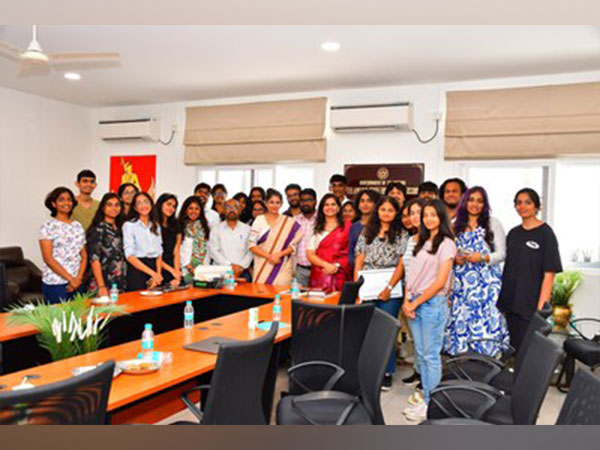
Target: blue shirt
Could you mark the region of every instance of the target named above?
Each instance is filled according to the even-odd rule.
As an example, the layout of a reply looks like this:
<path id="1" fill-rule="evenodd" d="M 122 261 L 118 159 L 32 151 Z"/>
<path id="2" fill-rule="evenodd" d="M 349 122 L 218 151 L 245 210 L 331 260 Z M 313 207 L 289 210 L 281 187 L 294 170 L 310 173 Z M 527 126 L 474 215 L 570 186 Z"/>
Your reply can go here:
<path id="1" fill-rule="evenodd" d="M 163 254 L 162 243 L 161 228 L 157 227 L 157 235 L 151 231 L 151 222 L 146 227 L 140 220 L 129 221 L 124 224 L 122 229 L 123 237 L 123 242 L 125 257 L 134 256 L 138 258 L 157 258 Z"/>
<path id="2" fill-rule="evenodd" d="M 349 263 L 353 269 L 355 262 L 355 247 L 361 232 L 364 227 L 360 220 L 351 225 L 349 233 L 349 244 L 348 253 Z"/>

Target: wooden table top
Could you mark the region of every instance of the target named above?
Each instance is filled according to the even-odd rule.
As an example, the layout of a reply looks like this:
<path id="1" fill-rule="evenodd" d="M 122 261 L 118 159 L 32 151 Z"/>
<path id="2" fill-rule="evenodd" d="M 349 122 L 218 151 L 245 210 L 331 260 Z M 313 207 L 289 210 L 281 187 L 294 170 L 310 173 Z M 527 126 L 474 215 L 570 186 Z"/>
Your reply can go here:
<path id="1" fill-rule="evenodd" d="M 112 411 L 153 394 L 213 370 L 216 362 L 216 355 L 186 350 L 182 346 L 214 336 L 221 336 L 241 340 L 255 339 L 267 332 L 261 330 L 249 331 L 248 326 L 248 310 L 246 310 L 197 324 L 193 329 L 178 329 L 155 336 L 155 350 L 173 353 L 173 363 L 164 366 L 157 372 L 145 375 L 132 375 L 122 374 L 113 381 L 109 399 L 108 410 Z M 95 365 L 111 359 L 116 361 L 136 358 L 141 348 L 141 340 L 131 342 L 75 357 L 32 368 L 0 377 L 0 385 L 7 385 L 8 389 L 20 383 L 24 375 L 31 374 L 42 375 L 39 379 L 30 380 L 31 384 L 42 385 L 70 378 L 75 367 Z M 286 287 L 263 286 L 250 284 L 236 289 L 238 295 L 274 296 L 277 291 L 285 290 Z M 291 300 L 289 295 L 283 295 L 282 300 L 282 321 L 290 325 L 291 315 Z M 269 321 L 272 317 L 272 302 L 259 307 L 259 320 Z M 279 328 L 276 343 L 291 337 L 291 326 Z M 309 301 L 331 304 L 337 304 L 339 294 L 322 300 L 309 299 Z M 213 295 L 217 293 L 230 293 L 230 291 L 215 291 Z"/>
<path id="2" fill-rule="evenodd" d="M 237 285 L 234 290 L 218 289 L 203 289 L 191 287 L 185 290 L 176 291 L 153 297 L 143 296 L 138 291 L 120 294 L 117 304 L 125 306 L 128 313 L 133 313 L 184 302 L 188 300 L 194 300 L 212 297 L 216 295 L 232 295 L 263 298 L 274 298 L 275 294 L 290 288 L 283 286 L 275 286 L 251 283 L 247 283 Z M 9 313 L 0 313 L 0 342 L 2 342 L 37 334 L 37 330 L 33 327 L 29 325 L 8 325 L 8 319 Z"/>

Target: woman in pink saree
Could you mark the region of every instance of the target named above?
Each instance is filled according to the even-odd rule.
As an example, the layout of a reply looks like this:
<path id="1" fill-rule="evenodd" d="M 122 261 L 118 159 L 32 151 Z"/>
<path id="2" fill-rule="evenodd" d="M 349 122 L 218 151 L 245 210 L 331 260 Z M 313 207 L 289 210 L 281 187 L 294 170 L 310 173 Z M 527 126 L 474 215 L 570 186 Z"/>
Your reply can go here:
<path id="1" fill-rule="evenodd" d="M 318 209 L 314 230 L 308 241 L 307 248 L 307 255 L 312 267 L 309 286 L 321 289 L 327 292 L 340 291 L 344 283 L 352 278 L 348 255 L 349 232 L 351 224 L 343 219 L 340 202 L 333 194 L 327 194 L 321 199 Z"/>
<path id="2" fill-rule="evenodd" d="M 283 203 L 281 193 L 273 189 L 268 189 L 266 200 L 267 212 L 263 215 L 258 216 L 254 221 L 249 236 L 249 249 L 254 255 L 253 282 L 274 285 L 291 285 L 295 268 L 292 256 L 295 252 L 296 246 L 302 236 L 301 226 L 292 218 L 278 213 Z"/>

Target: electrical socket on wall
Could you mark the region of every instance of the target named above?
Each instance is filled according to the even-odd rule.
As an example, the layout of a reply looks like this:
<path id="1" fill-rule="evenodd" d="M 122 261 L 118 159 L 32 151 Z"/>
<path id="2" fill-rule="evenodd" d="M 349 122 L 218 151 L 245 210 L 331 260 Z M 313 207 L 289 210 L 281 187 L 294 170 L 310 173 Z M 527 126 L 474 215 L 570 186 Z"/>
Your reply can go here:
<path id="1" fill-rule="evenodd" d="M 172 132 L 177 132 L 178 130 L 178 125 L 175 123 L 173 123 L 171 128 L 172 130 Z"/>
<path id="2" fill-rule="evenodd" d="M 434 120 L 441 120 L 443 116 L 443 112 L 441 111 L 435 111 L 433 114 Z"/>

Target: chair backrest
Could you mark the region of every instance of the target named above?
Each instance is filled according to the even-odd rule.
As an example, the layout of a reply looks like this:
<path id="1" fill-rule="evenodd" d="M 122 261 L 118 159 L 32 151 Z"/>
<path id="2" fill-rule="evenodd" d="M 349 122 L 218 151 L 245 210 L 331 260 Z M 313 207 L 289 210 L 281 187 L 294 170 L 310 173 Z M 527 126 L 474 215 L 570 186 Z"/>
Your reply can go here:
<path id="1" fill-rule="evenodd" d="M 10 302 L 8 286 L 8 281 L 5 264 L 0 261 L 0 312 L 4 312 L 5 309 Z"/>
<path id="2" fill-rule="evenodd" d="M 7 265 L 7 267 L 14 267 L 21 266 L 25 264 L 24 259 L 24 255 L 21 247 L 14 246 L 12 247 L 4 247 L 0 248 L 0 262 L 1 262 Z"/>
<path id="3" fill-rule="evenodd" d="M 532 316 L 523 339 L 521 347 L 515 359 L 515 363 L 514 367 L 515 373 L 515 377 L 519 372 L 523 361 L 528 351 L 533 336 L 536 331 L 545 336 L 549 335 L 552 329 L 551 325 L 537 310 Z"/>
<path id="4" fill-rule="evenodd" d="M 557 365 L 563 350 L 549 338 L 536 331 L 533 335 L 522 364 L 520 372 L 516 375 L 513 390 L 511 396 L 511 407 L 514 424 L 519 425 L 534 425 L 537 419 L 538 413 L 550 383 L 553 372 Z"/>
<path id="5" fill-rule="evenodd" d="M 357 281 L 348 281 L 343 284 L 341 294 L 339 298 L 338 304 L 340 305 L 344 304 L 349 305 L 355 304 L 358 297 L 360 288 L 364 283 L 364 277 L 361 275 Z"/>
<path id="6" fill-rule="evenodd" d="M 393 317 L 380 309 L 376 309 L 373 313 L 358 360 L 358 373 L 363 403 L 369 413 L 374 424 L 383 426 L 384 420 L 380 402 L 381 387 L 386 366 L 390 356 L 397 335 L 401 324 Z"/>
<path id="7" fill-rule="evenodd" d="M 108 399 L 115 365 L 113 361 L 109 361 L 92 370 L 64 381 L 24 390 L 0 392 L 0 425 L 20 424 L 39 425 L 45 424 L 52 425 L 98 425 L 105 424 Z"/>
<path id="8" fill-rule="evenodd" d="M 600 376 L 593 373 L 587 368 L 581 367 L 576 373 L 572 381 L 569 392 L 560 411 L 556 424 L 559 425 L 600 425 Z"/>
<path id="9" fill-rule="evenodd" d="M 275 338 L 279 323 L 273 322 L 270 331 L 257 339 L 246 341 L 226 343 L 220 345 L 215 369 L 212 377 L 208 394 L 202 423 L 208 425 L 267 425 L 263 408 L 263 389 Z"/>
<path id="10" fill-rule="evenodd" d="M 292 365 L 310 361 L 325 361 L 334 363 L 345 369 L 345 374 L 335 387 L 336 390 L 355 395 L 360 393 L 357 368 L 358 357 L 375 307 L 372 302 L 359 305 L 329 305 L 312 303 L 301 301 L 292 301 L 292 333 L 290 353 Z M 331 368 L 316 367 L 295 373 L 295 377 L 310 389 L 321 390 L 325 382 L 332 374 Z M 305 393 L 290 380 L 290 394 Z"/>

